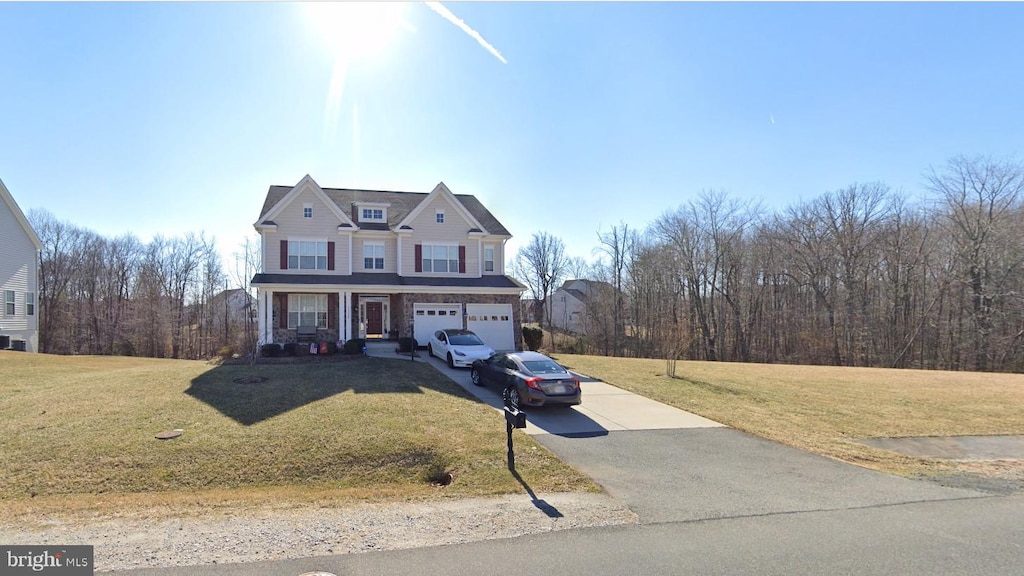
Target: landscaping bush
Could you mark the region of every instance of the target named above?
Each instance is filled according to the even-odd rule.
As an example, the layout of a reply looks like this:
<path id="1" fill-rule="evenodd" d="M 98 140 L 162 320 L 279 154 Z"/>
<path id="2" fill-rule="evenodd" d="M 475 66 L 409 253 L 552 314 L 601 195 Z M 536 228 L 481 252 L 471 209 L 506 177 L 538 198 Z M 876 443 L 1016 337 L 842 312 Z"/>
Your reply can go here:
<path id="1" fill-rule="evenodd" d="M 336 343 L 328 340 L 327 345 L 327 354 L 334 354 L 338 352 L 338 348 Z"/>
<path id="2" fill-rule="evenodd" d="M 295 342 L 289 342 L 284 344 L 283 351 L 285 356 L 297 356 L 297 350 L 298 344 Z"/>
<path id="3" fill-rule="evenodd" d="M 361 354 L 365 345 L 365 339 L 358 338 L 354 338 L 345 342 L 343 350 L 344 354 Z"/>
<path id="4" fill-rule="evenodd" d="M 408 337 L 398 338 L 398 353 L 411 353 L 415 345 L 415 342 L 414 338 Z"/>
<path id="5" fill-rule="evenodd" d="M 269 343 L 261 346 L 260 350 L 261 356 L 266 357 L 277 357 L 281 355 L 282 349 L 280 345 L 276 343 Z"/>
<path id="6" fill-rule="evenodd" d="M 532 351 L 538 351 L 543 342 L 543 332 L 540 328 L 528 327 L 524 326 L 522 329 L 522 335 L 525 346 Z"/>

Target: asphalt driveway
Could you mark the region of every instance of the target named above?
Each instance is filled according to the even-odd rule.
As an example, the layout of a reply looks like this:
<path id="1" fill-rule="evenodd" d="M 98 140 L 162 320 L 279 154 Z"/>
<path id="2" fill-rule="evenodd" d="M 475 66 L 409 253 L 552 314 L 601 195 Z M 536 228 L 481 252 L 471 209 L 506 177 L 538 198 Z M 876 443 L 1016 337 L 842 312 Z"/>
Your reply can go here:
<path id="1" fill-rule="evenodd" d="M 569 409 L 528 409 L 528 433 L 570 465 L 585 473 L 637 513 L 642 523 L 677 522 L 798 512 L 852 509 L 917 502 L 986 497 L 987 493 L 902 478 L 825 458 L 741 432 L 704 418 L 631 393 L 588 377 L 583 380 L 583 404 Z M 452 369 L 439 359 L 427 357 L 424 351 L 415 361 L 426 361 L 498 411 L 502 405 L 499 391 L 473 386 L 468 369 Z M 380 355 L 394 354 L 393 350 L 381 349 Z"/>

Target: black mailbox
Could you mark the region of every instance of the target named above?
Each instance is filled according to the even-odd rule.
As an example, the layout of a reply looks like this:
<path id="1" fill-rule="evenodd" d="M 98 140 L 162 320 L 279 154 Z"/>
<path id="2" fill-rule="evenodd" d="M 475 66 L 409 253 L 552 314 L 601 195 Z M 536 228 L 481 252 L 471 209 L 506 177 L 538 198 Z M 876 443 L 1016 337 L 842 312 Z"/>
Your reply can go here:
<path id="1" fill-rule="evenodd" d="M 505 417 L 508 424 L 513 428 L 526 428 L 526 413 L 517 409 L 506 406 L 504 409 Z"/>

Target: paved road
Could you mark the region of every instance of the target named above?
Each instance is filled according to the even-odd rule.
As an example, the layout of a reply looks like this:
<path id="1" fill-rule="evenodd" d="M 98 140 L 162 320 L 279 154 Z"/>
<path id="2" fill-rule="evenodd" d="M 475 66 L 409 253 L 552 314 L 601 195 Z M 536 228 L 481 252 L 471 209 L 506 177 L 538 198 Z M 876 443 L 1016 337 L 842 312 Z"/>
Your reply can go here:
<path id="1" fill-rule="evenodd" d="M 792 575 L 1019 576 L 1024 552 L 1024 496 L 915 503 L 902 505 L 752 516 L 707 521 L 634 525 L 559 532 L 460 545 L 248 564 L 136 571 L 140 576 L 294 576 L 313 571 L 325 571 L 341 576 L 372 576 L 424 574 L 451 576 L 492 576 L 502 574 L 547 576 L 774 575 Z"/>
<path id="2" fill-rule="evenodd" d="M 798 451 L 717 424 L 665 413 L 672 424 L 649 429 L 625 429 L 631 418 L 603 407 L 583 417 L 557 410 L 546 415 L 547 423 L 533 410 L 529 419 L 544 422 L 534 433 L 537 440 L 599 483 L 638 514 L 640 524 L 559 532 L 451 546 L 225 566 L 143 570 L 132 573 L 153 576 L 261 575 L 294 576 L 315 570 L 339 575 L 432 574 L 467 576 L 503 573 L 560 576 L 584 575 L 781 574 L 1019 575 L 1024 558 L 1024 495 L 998 496 L 893 477 Z M 480 396 L 497 407 L 497 394 L 484 391 Z M 468 390 L 477 391 L 460 370 Z M 628 413 L 630 403 L 617 402 Z M 557 411 L 568 423 L 559 425 Z M 591 427 L 581 433 L 580 424 Z"/>

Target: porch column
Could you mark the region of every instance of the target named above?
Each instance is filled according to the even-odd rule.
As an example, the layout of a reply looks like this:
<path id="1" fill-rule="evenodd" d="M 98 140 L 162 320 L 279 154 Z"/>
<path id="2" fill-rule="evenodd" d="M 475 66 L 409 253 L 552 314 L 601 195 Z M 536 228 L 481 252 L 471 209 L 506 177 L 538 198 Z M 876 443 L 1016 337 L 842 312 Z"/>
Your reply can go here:
<path id="1" fill-rule="evenodd" d="M 257 289 L 257 297 L 256 301 L 257 309 L 257 344 L 261 345 L 265 343 L 265 330 L 264 326 L 265 320 L 265 303 L 264 294 L 262 289 Z"/>
<path id="2" fill-rule="evenodd" d="M 352 291 L 345 291 L 343 294 L 343 301 L 344 303 L 342 307 L 343 311 L 344 325 L 344 338 L 346 341 L 352 339 Z"/>
<path id="3" fill-rule="evenodd" d="M 263 337 L 264 343 L 273 343 L 274 339 L 273 336 L 274 332 L 273 319 L 273 299 L 274 293 L 272 290 L 268 290 L 263 293 L 263 309 L 264 315 L 262 316 L 263 332 Z"/>

